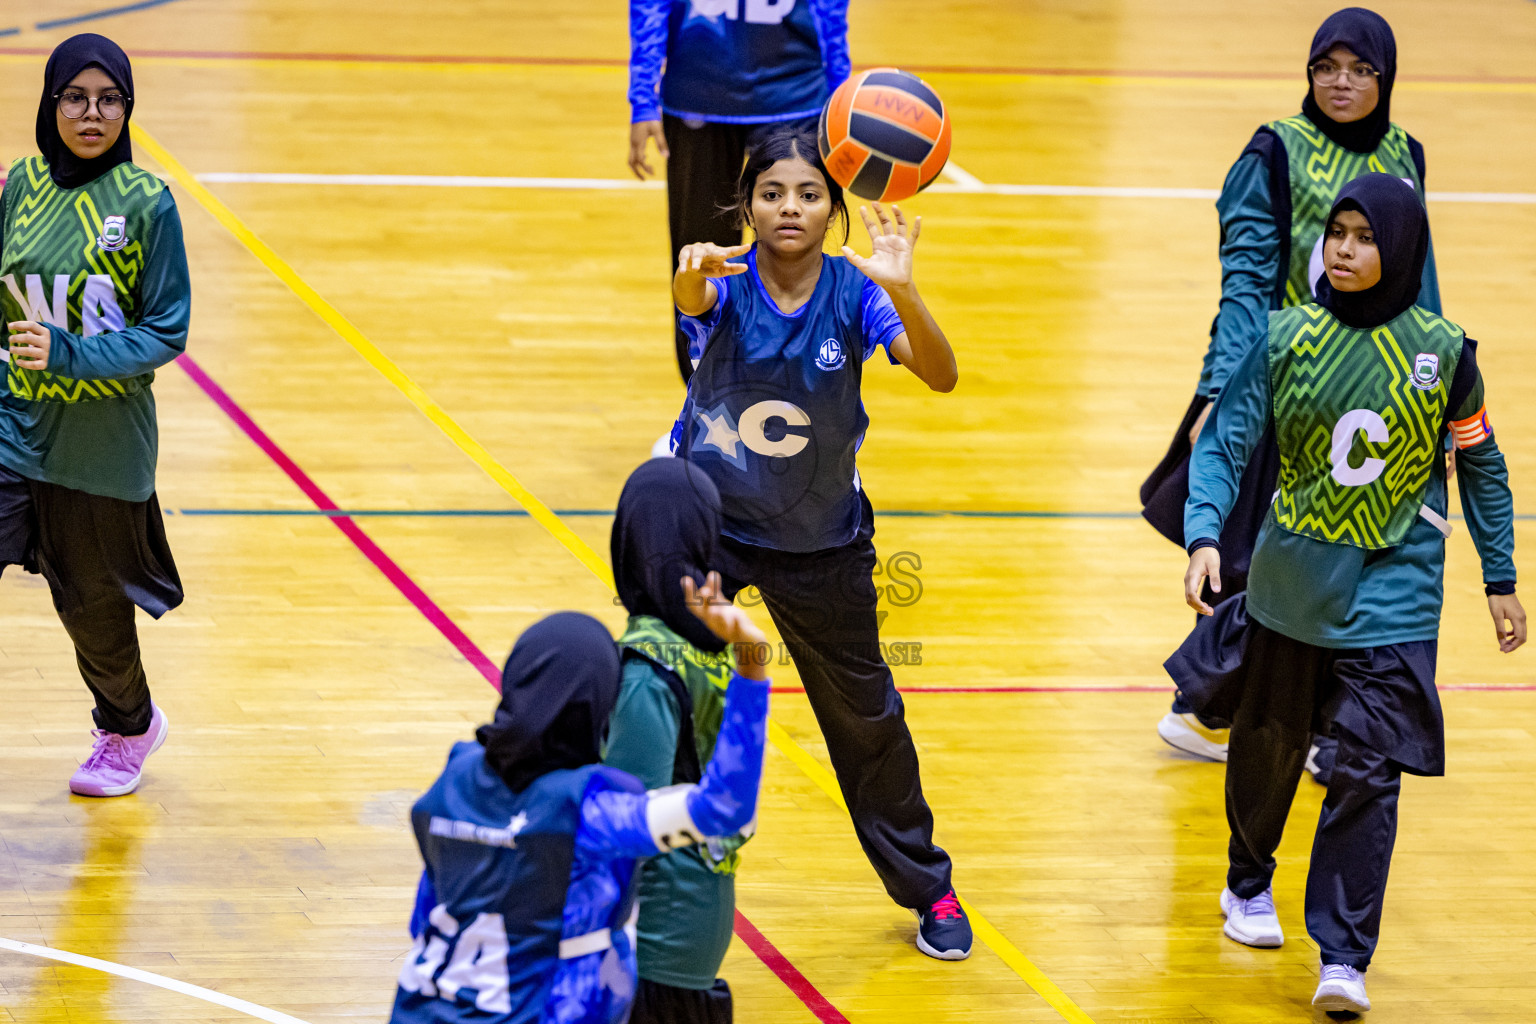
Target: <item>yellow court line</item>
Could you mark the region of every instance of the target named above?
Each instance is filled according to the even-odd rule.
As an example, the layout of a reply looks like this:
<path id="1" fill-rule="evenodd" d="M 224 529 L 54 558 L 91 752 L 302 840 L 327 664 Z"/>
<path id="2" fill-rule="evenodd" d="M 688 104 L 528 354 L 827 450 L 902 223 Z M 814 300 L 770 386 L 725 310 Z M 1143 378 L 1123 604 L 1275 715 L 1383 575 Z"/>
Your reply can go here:
<path id="1" fill-rule="evenodd" d="M 278 256 L 240 218 L 208 190 L 140 124 L 132 124 L 133 138 L 227 230 L 393 385 L 570 552 L 611 590 L 615 590 L 611 570 L 598 554 L 462 428 L 432 398 Z M 967 902 L 962 901 L 977 936 L 1070 1024 L 1095 1024 L 1092 1020 L 1014 945 Z M 772 743 L 844 811 L 848 810 L 835 777 L 777 723 L 770 720 L 767 730 Z"/>
<path id="2" fill-rule="evenodd" d="M 265 244 L 244 222 L 198 181 L 145 129 L 137 123 L 130 125 L 134 140 L 144 147 L 168 173 L 297 296 L 404 395 L 459 448 L 611 590 L 615 587 L 609 566 L 560 519 L 468 433 L 419 386 Z"/>

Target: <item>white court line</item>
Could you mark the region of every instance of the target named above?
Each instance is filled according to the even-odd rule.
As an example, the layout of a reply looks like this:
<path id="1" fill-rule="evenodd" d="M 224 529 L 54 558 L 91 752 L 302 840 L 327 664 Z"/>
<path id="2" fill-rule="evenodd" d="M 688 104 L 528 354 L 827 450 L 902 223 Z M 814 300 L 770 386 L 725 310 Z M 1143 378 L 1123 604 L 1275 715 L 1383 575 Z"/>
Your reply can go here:
<path id="1" fill-rule="evenodd" d="M 65 951 L 0 937 L 0 949 L 76 965 L 148 984 L 227 1008 L 273 1024 L 307 1024 L 298 1018 L 243 1000 L 145 971 L 90 957 Z"/>
<path id="2" fill-rule="evenodd" d="M 406 187 L 585 190 L 658 190 L 664 188 L 664 182 L 617 178 L 508 177 L 223 172 L 212 172 L 196 175 L 201 182 L 212 183 Z M 952 163 L 943 172 L 950 180 L 937 182 L 928 189 L 929 193 L 1103 198 L 1213 200 L 1220 196 L 1217 189 L 1126 186 L 1087 186 L 1015 184 L 986 184 Z M 1428 192 L 1429 201 L 1447 203 L 1536 205 L 1536 193 L 1468 192 Z"/>

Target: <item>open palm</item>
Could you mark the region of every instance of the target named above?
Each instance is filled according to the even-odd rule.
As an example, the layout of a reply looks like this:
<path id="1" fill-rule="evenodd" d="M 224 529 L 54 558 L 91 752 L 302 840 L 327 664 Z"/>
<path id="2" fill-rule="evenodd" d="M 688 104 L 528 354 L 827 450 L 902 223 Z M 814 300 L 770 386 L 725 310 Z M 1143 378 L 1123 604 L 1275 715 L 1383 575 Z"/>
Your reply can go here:
<path id="1" fill-rule="evenodd" d="M 874 218 L 870 216 L 869 210 L 861 205 L 859 213 L 872 241 L 873 251 L 871 257 L 862 257 L 845 244 L 842 249 L 844 256 L 876 284 L 889 288 L 904 287 L 912 282 L 913 251 L 920 232 L 921 216 L 915 219 L 909 231 L 907 222 L 899 207 L 893 205 L 888 212 L 878 202 L 872 203 Z"/>

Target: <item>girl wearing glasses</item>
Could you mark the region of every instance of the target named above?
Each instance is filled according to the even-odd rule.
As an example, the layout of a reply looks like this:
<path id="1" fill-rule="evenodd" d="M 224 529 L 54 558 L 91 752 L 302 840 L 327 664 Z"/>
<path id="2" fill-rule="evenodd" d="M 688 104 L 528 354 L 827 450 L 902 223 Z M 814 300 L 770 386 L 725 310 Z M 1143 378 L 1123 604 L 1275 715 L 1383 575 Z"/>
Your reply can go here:
<path id="1" fill-rule="evenodd" d="M 1145 518 L 1164 536 L 1184 546 L 1183 524 L 1191 450 L 1230 375 L 1249 350 L 1267 336 L 1270 311 L 1312 302 L 1322 270 L 1322 246 L 1327 214 L 1343 187 L 1363 173 L 1385 172 L 1410 184 L 1423 204 L 1425 168 L 1423 146 L 1390 120 L 1390 99 L 1395 76 L 1396 50 L 1392 28 L 1378 15 L 1362 8 L 1346 8 L 1328 17 L 1314 36 L 1306 68 L 1310 87 L 1299 114 L 1261 126 L 1227 175 L 1217 206 L 1221 227 L 1222 296 L 1195 395 L 1165 457 L 1140 489 Z M 1214 604 L 1244 591 L 1257 533 L 1276 489 L 1279 458 L 1272 439 L 1265 439 L 1249 464 L 1240 494 L 1221 535 L 1222 572 L 1203 597 Z M 1227 722 L 1195 715 L 1180 695 L 1158 726 L 1159 735 L 1175 748 L 1216 761 L 1227 760 Z M 1423 265 L 1416 304 L 1437 314 L 1441 309 L 1432 247 Z M 1326 783 L 1335 745 L 1322 735 L 1307 765 L 1318 781 Z"/>
<path id="2" fill-rule="evenodd" d="M 156 370 L 184 351 L 190 311 L 190 285 L 179 217 L 170 193 L 158 178 L 133 164 L 127 127 L 134 106 L 130 61 L 118 46 L 100 35 L 82 34 L 61 43 L 48 60 L 35 133 L 41 154 L 19 160 L 10 169 L 0 201 L 0 307 L 10 335 L 0 399 L 0 568 L 13 563 L 46 577 L 59 616 L 76 649 L 78 666 L 95 702 L 94 749 L 69 782 L 73 793 L 99 797 L 130 794 L 139 784 L 144 761 L 167 737 L 166 715 L 151 701 L 134 623 L 135 604 L 157 618 L 182 602 L 184 592 L 166 540 L 154 486 L 158 438 L 151 384 Z"/>

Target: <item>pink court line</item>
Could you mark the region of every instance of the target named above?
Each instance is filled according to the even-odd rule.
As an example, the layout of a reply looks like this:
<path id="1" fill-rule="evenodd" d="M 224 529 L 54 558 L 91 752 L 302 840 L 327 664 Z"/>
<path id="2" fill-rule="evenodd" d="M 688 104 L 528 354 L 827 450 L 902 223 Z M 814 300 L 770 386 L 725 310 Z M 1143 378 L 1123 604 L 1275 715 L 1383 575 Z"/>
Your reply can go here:
<path id="1" fill-rule="evenodd" d="M 898 686 L 897 690 L 902 694 L 1011 694 L 1034 693 L 1156 693 L 1172 695 L 1174 687 L 1170 685 L 1073 686 Z M 1441 691 L 1482 692 L 1536 692 L 1536 684 L 1447 684 L 1436 687 Z M 804 688 L 797 686 L 773 686 L 770 692 L 786 694 L 804 694 Z"/>
<path id="2" fill-rule="evenodd" d="M 407 573 L 348 516 L 326 516 L 435 628 L 500 692 L 501 678 L 498 668 Z M 205 394 L 264 452 L 317 507 L 330 513 L 340 509 L 301 467 L 285 453 L 222 387 L 207 374 L 191 357 L 184 354 L 175 360 Z M 738 910 L 735 919 L 735 933 L 823 1024 L 850 1024 L 847 1020 L 781 952 Z"/>
<path id="3" fill-rule="evenodd" d="M 527 55 L 415 54 L 225 50 L 134 49 L 133 57 L 241 61 L 265 61 L 573 67 L 628 68 L 628 58 L 582 57 L 552 57 Z M 1172 79 L 1211 80 L 1209 72 L 1191 69 L 1127 69 L 946 64 L 902 64 L 901 69 L 919 74 L 953 74 L 1107 78 L 1112 79 Z M 1405 81 L 1428 84 L 1466 84 L 1521 85 L 1536 84 L 1536 76 L 1419 75 Z M 1293 71 L 1251 71 L 1233 70 L 1214 76 L 1224 80 L 1284 80 L 1298 77 Z M 23 47 L 2 47 L 0 55 L 49 56 L 51 48 Z M 856 71 L 888 65 L 859 63 L 853 66 Z"/>

